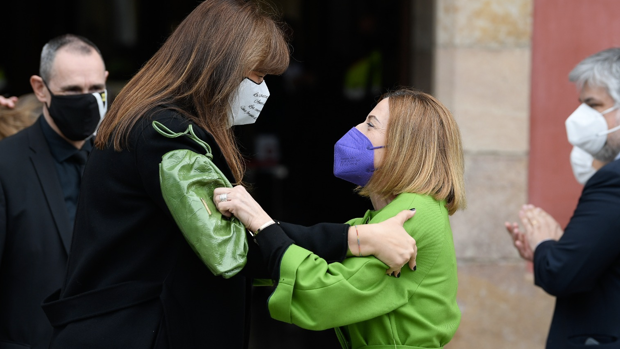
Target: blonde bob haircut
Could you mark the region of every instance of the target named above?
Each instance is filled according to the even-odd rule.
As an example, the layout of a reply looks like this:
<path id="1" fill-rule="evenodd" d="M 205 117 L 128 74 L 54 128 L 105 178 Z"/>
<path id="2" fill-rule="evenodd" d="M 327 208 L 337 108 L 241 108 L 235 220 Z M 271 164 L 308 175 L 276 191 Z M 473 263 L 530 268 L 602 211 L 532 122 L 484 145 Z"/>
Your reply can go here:
<path id="1" fill-rule="evenodd" d="M 182 114 L 193 123 L 211 133 L 219 146 L 237 182 L 241 182 L 244 172 L 244 165 L 227 117 L 233 95 L 241 82 L 252 70 L 264 74 L 282 74 L 289 65 L 289 49 L 282 26 L 271 14 L 260 7 L 256 1 L 238 0 L 205 0 L 198 5 L 179 25 L 163 45 L 119 93 L 99 128 L 95 144 L 100 149 L 112 145 L 118 152 L 126 146 L 129 134 L 138 120 L 146 115 L 148 111 L 159 105 L 164 105 Z"/>
<path id="2" fill-rule="evenodd" d="M 365 187 L 361 188 L 359 194 L 365 196 L 376 194 L 383 198 L 387 198 L 403 193 L 415 193 L 429 195 L 439 201 L 444 200 L 450 216 L 459 209 L 465 208 L 464 172 L 464 163 L 460 133 L 457 124 L 448 109 L 431 95 L 410 89 L 400 89 L 383 95 L 380 100 L 388 99 L 389 107 L 389 120 L 386 132 L 386 145 L 384 158 Z"/>

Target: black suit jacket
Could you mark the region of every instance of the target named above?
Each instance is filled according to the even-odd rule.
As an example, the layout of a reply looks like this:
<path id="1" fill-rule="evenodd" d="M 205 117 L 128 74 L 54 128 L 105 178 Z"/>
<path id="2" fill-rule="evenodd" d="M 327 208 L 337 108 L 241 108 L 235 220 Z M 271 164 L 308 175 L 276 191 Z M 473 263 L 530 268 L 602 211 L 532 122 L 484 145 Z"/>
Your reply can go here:
<path id="1" fill-rule="evenodd" d="M 247 329 L 248 291 L 253 277 L 270 277 L 258 247 L 251 241 L 247 265 L 242 272 L 229 279 L 214 276 L 192 250 L 174 221 L 162 197 L 159 181 L 159 164 L 163 155 L 170 151 L 183 148 L 204 154 L 204 148 L 186 137 L 169 139 L 155 132 L 150 122 L 156 119 L 175 132 L 185 132 L 190 121 L 173 111 L 157 108 L 137 122 L 130 133 L 128 145 L 120 153 L 109 146 L 102 150 L 96 149 L 91 153 L 83 175 L 70 258 L 68 262 L 66 279 L 62 289 L 48 298 L 43 307 L 55 329 L 51 348 L 202 348 L 243 348 L 247 343 Z M 347 250 L 347 226 L 343 224 L 323 224 L 308 230 L 298 226 L 300 241 L 314 241 L 319 255 L 327 259 L 343 259 Z M 257 240 L 270 246 L 267 261 L 277 265 L 280 257 L 292 241 L 274 227 L 258 234 Z M 232 176 L 224 157 L 211 134 L 195 126 L 196 135 L 211 145 L 214 162 L 232 182 Z"/>
<path id="2" fill-rule="evenodd" d="M 556 305 L 547 342 L 547 348 L 585 348 L 585 340 L 590 337 L 602 344 L 607 344 L 606 348 L 620 348 L 620 160 L 616 160 L 600 169 L 585 185 L 576 209 L 560 240 L 543 242 L 535 249 L 534 260 L 535 283 L 550 294 L 556 296 Z"/>
<path id="3" fill-rule="evenodd" d="M 47 348 L 52 332 L 52 328 L 40 307 L 43 300 L 48 294 L 62 285 L 67 257 L 71 241 L 70 223 L 62 191 L 53 159 L 43 134 L 40 120 L 28 128 L 12 136 L 0 141 L 0 348 Z"/>

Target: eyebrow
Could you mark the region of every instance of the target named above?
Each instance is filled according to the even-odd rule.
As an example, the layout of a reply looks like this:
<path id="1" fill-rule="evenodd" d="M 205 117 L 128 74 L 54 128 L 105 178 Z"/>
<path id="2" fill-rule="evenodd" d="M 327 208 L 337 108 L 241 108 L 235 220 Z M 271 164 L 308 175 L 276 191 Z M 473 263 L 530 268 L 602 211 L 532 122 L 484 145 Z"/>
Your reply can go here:
<path id="1" fill-rule="evenodd" d="M 382 124 L 381 122 L 376 116 L 372 115 L 368 115 L 367 119 L 370 121 L 371 118 L 375 118 L 373 119 L 376 120 L 377 123 Z"/>
<path id="2" fill-rule="evenodd" d="M 596 99 L 592 97 L 589 97 L 584 100 L 579 102 L 587 104 L 596 103 L 602 103 Z"/>

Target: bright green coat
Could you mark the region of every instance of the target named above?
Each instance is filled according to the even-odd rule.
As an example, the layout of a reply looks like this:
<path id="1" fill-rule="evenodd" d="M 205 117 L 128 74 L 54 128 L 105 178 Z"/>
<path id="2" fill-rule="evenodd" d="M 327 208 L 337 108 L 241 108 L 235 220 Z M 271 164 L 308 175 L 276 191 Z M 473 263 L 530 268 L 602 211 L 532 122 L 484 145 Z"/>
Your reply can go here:
<path id="1" fill-rule="evenodd" d="M 401 194 L 380 211 L 368 211 L 364 217 L 351 220 L 348 224 L 378 223 L 390 218 L 405 209 L 416 208 L 416 215 L 404 224 L 405 230 L 417 241 L 418 251 L 416 272 L 404 267 L 399 278 L 386 275 L 387 266 L 374 257 L 348 258 L 341 263 L 328 263 L 313 253 L 293 244 L 283 255 L 278 284 L 268 303 L 271 316 L 275 319 L 313 330 L 335 328 L 343 348 L 440 348 L 450 341 L 457 329 L 461 315 L 456 301 L 457 285 L 457 267 L 452 235 L 445 202 L 439 202 L 428 196 L 413 194 Z"/>

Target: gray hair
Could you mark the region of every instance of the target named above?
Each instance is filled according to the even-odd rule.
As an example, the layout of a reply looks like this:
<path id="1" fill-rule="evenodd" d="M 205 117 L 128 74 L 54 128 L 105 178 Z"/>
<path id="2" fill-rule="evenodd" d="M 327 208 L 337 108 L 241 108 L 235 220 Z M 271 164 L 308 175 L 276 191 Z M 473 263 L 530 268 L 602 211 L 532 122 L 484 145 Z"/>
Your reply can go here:
<path id="1" fill-rule="evenodd" d="M 62 48 L 69 50 L 74 53 L 80 53 L 78 54 L 88 55 L 95 51 L 101 56 L 101 53 L 97 46 L 89 40 L 83 37 L 71 34 L 66 34 L 54 38 L 44 45 L 42 50 L 39 70 L 39 74 L 44 81 L 48 82 L 51 77 L 53 62 L 58 51 Z"/>
<path id="2" fill-rule="evenodd" d="M 617 105 L 620 104 L 620 48 L 610 48 L 597 53 L 588 57 L 580 62 L 569 74 L 569 80 L 577 85 L 580 90 L 586 84 L 597 86 L 604 87 Z"/>

